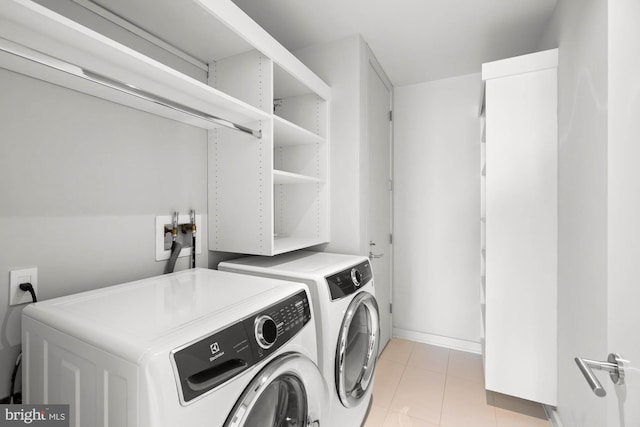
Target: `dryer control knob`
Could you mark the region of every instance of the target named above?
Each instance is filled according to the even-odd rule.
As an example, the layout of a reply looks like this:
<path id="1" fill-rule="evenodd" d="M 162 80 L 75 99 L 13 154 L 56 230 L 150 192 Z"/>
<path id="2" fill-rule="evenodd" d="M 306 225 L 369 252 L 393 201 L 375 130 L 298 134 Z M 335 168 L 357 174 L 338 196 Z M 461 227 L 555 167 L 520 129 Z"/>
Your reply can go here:
<path id="1" fill-rule="evenodd" d="M 270 316 L 266 315 L 261 315 L 256 318 L 255 323 L 255 336 L 258 343 L 260 347 L 264 349 L 268 349 L 273 346 L 277 338 L 277 326 L 274 320 Z"/>
<path id="2" fill-rule="evenodd" d="M 351 273 L 351 277 L 352 281 L 356 287 L 359 287 L 361 284 L 362 279 L 362 275 L 360 271 L 358 269 L 354 268 L 352 268 Z"/>

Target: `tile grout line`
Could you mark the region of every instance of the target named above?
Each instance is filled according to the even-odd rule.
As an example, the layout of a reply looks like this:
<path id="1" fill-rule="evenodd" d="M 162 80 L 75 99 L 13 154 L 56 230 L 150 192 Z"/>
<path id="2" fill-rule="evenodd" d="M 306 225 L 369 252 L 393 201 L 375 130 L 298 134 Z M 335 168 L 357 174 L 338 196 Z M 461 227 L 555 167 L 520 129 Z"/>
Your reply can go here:
<path id="1" fill-rule="evenodd" d="M 442 425 L 442 419 L 444 407 L 444 404 L 446 392 L 449 376 L 449 366 L 451 355 L 451 351 L 452 350 L 448 349 L 447 356 L 447 362 L 445 370 L 445 382 L 443 390 L 441 406 L 440 411 L 440 415 L 438 423 L 438 427 Z"/>
<path id="2" fill-rule="evenodd" d="M 386 409 L 385 420 L 385 424 L 387 418 L 391 413 L 392 412 L 391 408 L 396 395 L 399 389 L 405 372 L 408 366 L 408 363 L 404 363 L 404 366 L 402 371 L 400 374 L 400 379 L 393 392 L 390 400 L 389 405 Z"/>
<path id="3" fill-rule="evenodd" d="M 403 364 L 402 362 L 403 368 L 400 374 L 400 379 L 393 392 L 390 400 L 389 405 L 386 409 L 386 411 L 383 423 L 386 423 L 386 420 L 391 412 L 391 407 L 397 392 L 400 386 L 403 377 L 406 370 L 408 366 L 408 363 L 415 347 L 415 343 L 412 343 L 411 349 L 409 352 L 409 356 Z M 392 360 L 387 361 L 394 362 L 400 364 L 399 362 Z"/>
<path id="4" fill-rule="evenodd" d="M 400 379 L 391 397 L 391 400 L 387 409 L 387 413 L 385 417 L 385 424 L 386 422 L 386 418 L 392 413 L 391 409 L 393 402 L 402 382 L 402 380 L 406 371 L 415 348 L 415 342 L 412 342 L 411 349 L 407 358 L 403 365 L 404 365 L 402 372 L 400 374 Z"/>

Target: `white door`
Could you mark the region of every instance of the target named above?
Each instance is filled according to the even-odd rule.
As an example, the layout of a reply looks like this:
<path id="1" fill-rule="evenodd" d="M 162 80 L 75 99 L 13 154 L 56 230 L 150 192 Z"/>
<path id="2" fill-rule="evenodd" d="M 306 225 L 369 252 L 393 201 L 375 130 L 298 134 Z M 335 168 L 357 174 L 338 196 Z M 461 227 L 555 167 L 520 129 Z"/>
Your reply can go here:
<path id="1" fill-rule="evenodd" d="M 367 121 L 368 125 L 367 129 L 369 153 L 369 190 L 368 229 L 370 256 L 374 273 L 376 298 L 378 302 L 380 314 L 380 352 L 391 337 L 391 265 L 392 260 L 391 229 L 392 220 L 391 215 L 391 202 L 392 198 L 391 187 L 391 122 L 390 118 L 391 102 L 390 88 L 385 83 L 371 63 L 368 68 L 368 93 L 367 106 L 368 114 Z"/>
<path id="2" fill-rule="evenodd" d="M 607 144 L 608 148 L 607 263 L 607 306 L 606 348 L 602 348 L 599 355 L 578 355 L 584 357 L 597 358 L 596 362 L 608 360 L 608 353 L 618 353 L 624 365 L 624 382 L 614 385 L 607 373 L 592 369 L 592 376 L 601 383 L 603 390 L 595 390 L 606 399 L 606 427 L 640 427 L 640 206 L 640 144 L 638 139 L 640 131 L 640 59 L 637 54 L 640 49 L 640 3 L 636 0 L 616 0 L 608 3 L 608 127 Z M 587 408 L 598 407 L 600 397 L 590 394 L 588 401 L 583 402 L 585 410 L 578 415 L 583 416 Z M 570 426 L 569 420 L 562 420 Z M 582 385 L 588 387 L 587 382 Z"/>
<path id="3" fill-rule="evenodd" d="M 609 69 L 608 196 L 608 346 L 606 352 L 617 352 L 625 361 L 625 385 L 614 387 L 605 373 L 597 373 L 600 381 L 607 383 L 607 427 L 631 427 L 640 426 L 640 196 L 640 60 L 638 56 L 640 49 L 640 3 L 636 0 L 616 0 L 609 3 Z"/>

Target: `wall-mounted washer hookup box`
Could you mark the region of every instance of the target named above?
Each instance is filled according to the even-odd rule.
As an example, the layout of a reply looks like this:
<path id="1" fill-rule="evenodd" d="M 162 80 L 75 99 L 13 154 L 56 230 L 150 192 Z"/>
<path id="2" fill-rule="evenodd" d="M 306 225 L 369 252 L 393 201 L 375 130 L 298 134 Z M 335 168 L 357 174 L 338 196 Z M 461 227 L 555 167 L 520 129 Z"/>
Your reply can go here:
<path id="1" fill-rule="evenodd" d="M 171 233 L 166 231 L 172 228 L 173 217 L 168 215 L 156 217 L 155 235 L 156 239 L 156 261 L 169 260 L 171 253 L 171 246 L 172 240 Z M 178 215 L 178 232 L 177 241 L 182 244 L 182 248 L 178 257 L 185 257 L 191 255 L 192 237 L 190 226 L 191 226 L 190 214 Z M 202 223 L 200 215 L 196 215 L 196 254 L 201 254 L 202 229 L 201 225 Z M 183 234 L 183 224 L 185 231 Z"/>

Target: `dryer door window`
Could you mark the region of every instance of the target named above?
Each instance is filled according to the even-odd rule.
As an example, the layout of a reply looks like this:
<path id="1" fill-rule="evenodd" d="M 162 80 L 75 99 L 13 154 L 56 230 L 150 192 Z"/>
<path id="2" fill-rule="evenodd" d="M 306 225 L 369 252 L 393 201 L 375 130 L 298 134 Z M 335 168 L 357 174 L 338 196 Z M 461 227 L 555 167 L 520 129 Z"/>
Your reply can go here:
<path id="1" fill-rule="evenodd" d="M 225 423 L 225 427 L 264 427 L 319 426 L 321 414 L 326 412 L 326 393 L 321 375 L 316 365 L 308 358 L 298 353 L 285 353 L 268 364 L 252 381 L 246 389 Z"/>
<path id="2" fill-rule="evenodd" d="M 371 385 L 377 357 L 379 344 L 379 313 L 375 298 L 367 292 L 361 292 L 354 297 L 347 310 L 339 335 L 336 356 L 336 384 L 337 392 L 342 403 L 346 407 L 352 407 L 358 405 L 368 389 Z"/>

